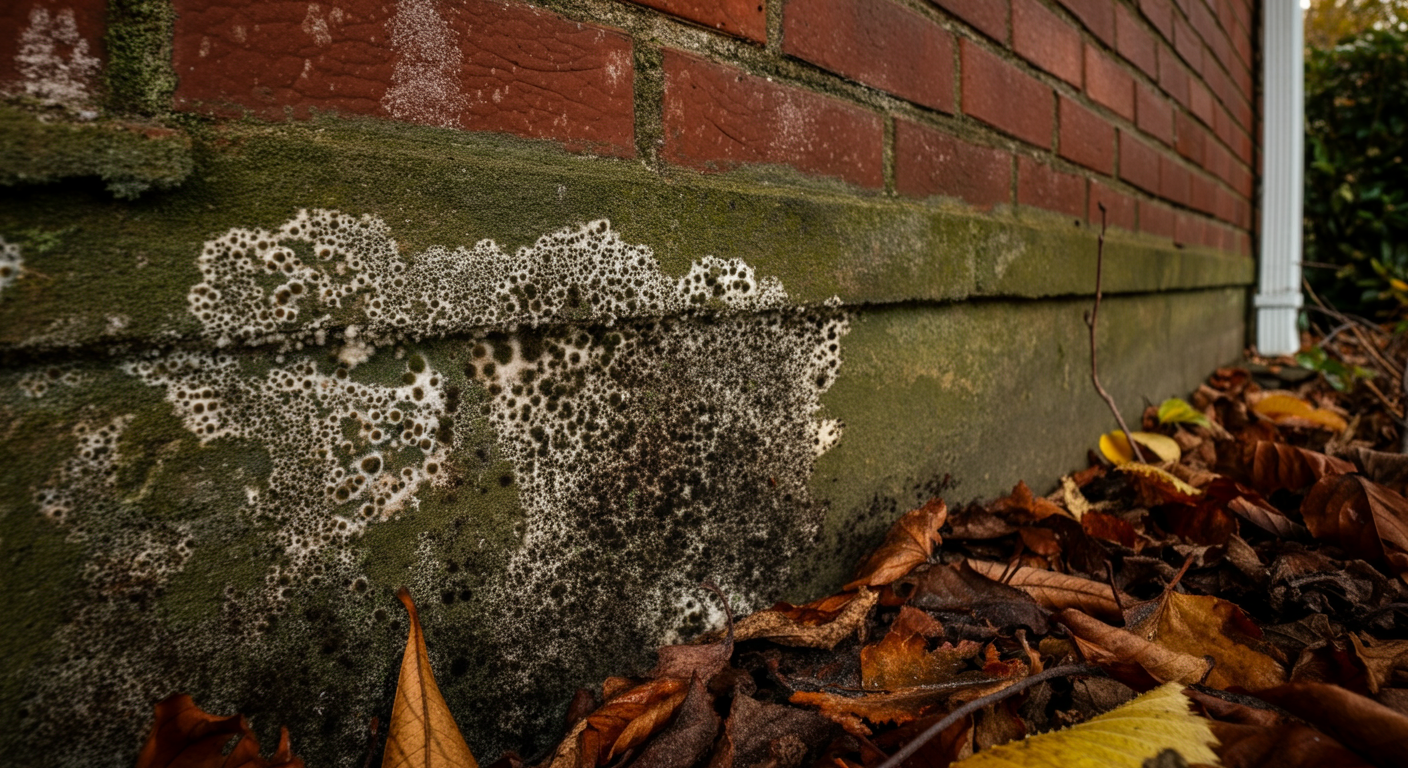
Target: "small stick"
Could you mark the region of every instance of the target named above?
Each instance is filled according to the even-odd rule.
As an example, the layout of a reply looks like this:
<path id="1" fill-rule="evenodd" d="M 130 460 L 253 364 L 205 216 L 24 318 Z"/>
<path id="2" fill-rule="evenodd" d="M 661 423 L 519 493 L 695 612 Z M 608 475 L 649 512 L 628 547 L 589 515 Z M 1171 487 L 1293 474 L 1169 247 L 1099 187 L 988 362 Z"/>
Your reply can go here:
<path id="1" fill-rule="evenodd" d="M 1102 295 L 1101 283 L 1103 262 L 1103 248 L 1106 226 L 1106 209 L 1103 203 L 1097 203 L 1101 213 L 1101 228 L 1097 243 L 1097 267 L 1094 306 L 1084 319 L 1089 329 L 1091 361 L 1091 379 L 1097 392 L 1107 404 L 1124 434 L 1135 459 L 1141 464 L 1147 463 L 1138 445 L 1133 439 L 1129 429 L 1113 399 L 1103 387 L 1098 376 L 1096 342 L 1098 313 Z"/>
<path id="2" fill-rule="evenodd" d="M 973 700 L 961 706 L 939 721 L 928 728 L 913 740 L 882 763 L 876 768 L 896 768 L 929 741 L 965 717 L 985 707 L 998 702 L 1039 683 L 1054 678 L 1081 675 L 1094 675 L 1100 673 L 1099 668 L 1092 665 L 1063 665 L 1032 675 L 996 692 Z"/>
<path id="3" fill-rule="evenodd" d="M 1107 573 L 1107 579 L 1112 591 L 1112 596 L 1122 616 L 1125 612 L 1120 595 L 1120 591 L 1116 585 L 1115 576 L 1112 564 L 1107 560 L 1105 564 Z"/>
<path id="4" fill-rule="evenodd" d="M 369 723 L 369 735 L 368 739 L 366 757 L 364 761 L 363 768 L 370 768 L 375 752 L 379 727 L 379 717 L 373 716 Z"/>

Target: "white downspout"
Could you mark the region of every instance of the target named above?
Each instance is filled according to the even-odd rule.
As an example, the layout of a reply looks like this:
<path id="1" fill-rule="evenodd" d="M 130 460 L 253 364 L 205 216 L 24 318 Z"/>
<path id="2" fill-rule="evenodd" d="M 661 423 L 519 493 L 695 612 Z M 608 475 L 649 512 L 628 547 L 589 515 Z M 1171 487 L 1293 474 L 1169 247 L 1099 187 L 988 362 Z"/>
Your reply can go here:
<path id="1" fill-rule="evenodd" d="M 1300 348 L 1296 320 L 1302 303 L 1301 282 L 1304 118 L 1303 11 L 1298 0 L 1264 0 L 1263 155 L 1261 245 L 1258 293 L 1253 301 L 1257 309 L 1256 332 L 1258 352 L 1269 355 L 1293 353 Z"/>

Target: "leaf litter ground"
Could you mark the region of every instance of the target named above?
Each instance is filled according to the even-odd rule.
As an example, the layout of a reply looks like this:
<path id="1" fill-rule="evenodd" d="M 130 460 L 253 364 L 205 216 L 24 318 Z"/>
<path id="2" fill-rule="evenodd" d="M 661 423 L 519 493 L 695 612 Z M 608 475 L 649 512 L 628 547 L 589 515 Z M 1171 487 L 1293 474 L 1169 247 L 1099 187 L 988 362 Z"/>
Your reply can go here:
<path id="1" fill-rule="evenodd" d="M 781 603 L 690 644 L 661 648 L 658 666 L 641 678 L 612 677 L 572 700 L 557 748 L 538 756 L 503 755 L 490 768 L 846 768 L 976 766 L 1406 766 L 1408 761 L 1408 458 L 1400 452 L 1402 401 L 1297 366 L 1289 358 L 1218 370 L 1189 398 L 1146 408 L 1139 431 L 1103 435 L 1087 469 L 1068 475 L 1044 498 L 1020 482 L 1009 496 L 952 510 L 939 498 L 903 515 L 840 592 L 799 606 Z M 413 622 L 387 739 L 371 741 L 367 765 L 380 752 L 383 766 L 474 766 L 435 687 L 411 601 L 403 597 Z M 243 718 L 208 716 L 185 696 L 163 701 L 138 766 L 298 767 L 285 735 L 273 756 L 263 759 Z"/>

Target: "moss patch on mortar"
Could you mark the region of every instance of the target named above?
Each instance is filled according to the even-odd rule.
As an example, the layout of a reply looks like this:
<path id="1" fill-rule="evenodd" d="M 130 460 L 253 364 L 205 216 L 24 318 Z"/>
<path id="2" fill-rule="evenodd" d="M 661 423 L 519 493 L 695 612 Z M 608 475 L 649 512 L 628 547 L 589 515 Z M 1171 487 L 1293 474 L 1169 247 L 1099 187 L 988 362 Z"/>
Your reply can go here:
<path id="1" fill-rule="evenodd" d="M 42 122 L 30 113 L 12 106 L 0 104 L 0 186 L 8 187 L 50 183 L 74 177 L 97 177 L 103 181 L 109 193 L 120 199 L 133 199 L 152 189 L 163 190 L 178 186 L 190 175 L 194 167 L 189 139 L 183 134 L 163 128 L 107 120 L 89 123 Z"/>
<path id="2" fill-rule="evenodd" d="M 104 46 L 108 57 L 105 70 L 108 107 L 115 111 L 160 117 L 168 112 L 177 81 L 172 62 L 172 47 L 176 14 L 171 0 L 108 0 Z"/>

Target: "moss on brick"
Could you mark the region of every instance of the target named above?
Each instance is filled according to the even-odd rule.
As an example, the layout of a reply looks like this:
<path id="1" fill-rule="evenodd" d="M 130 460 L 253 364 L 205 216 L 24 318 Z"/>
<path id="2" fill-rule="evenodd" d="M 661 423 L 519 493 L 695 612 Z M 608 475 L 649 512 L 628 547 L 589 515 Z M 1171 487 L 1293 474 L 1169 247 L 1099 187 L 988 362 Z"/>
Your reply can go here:
<path id="1" fill-rule="evenodd" d="M 107 53 L 106 78 L 108 108 L 114 112 L 155 117 L 167 115 L 172 109 L 171 98 L 178 82 L 172 64 L 172 45 L 176 15 L 171 0 L 108 0 L 104 45 Z"/>
<path id="2" fill-rule="evenodd" d="M 190 142 L 182 133 L 162 127 L 107 120 L 88 123 L 46 122 L 14 106 L 0 105 L 0 186 L 13 187 L 46 184 L 77 177 L 96 177 L 102 180 L 110 193 L 120 199 L 134 199 L 151 189 L 163 190 L 179 186 L 193 170 Z"/>

